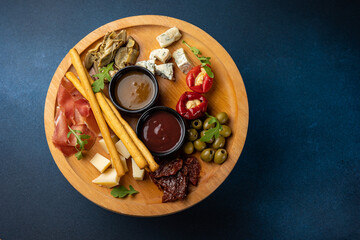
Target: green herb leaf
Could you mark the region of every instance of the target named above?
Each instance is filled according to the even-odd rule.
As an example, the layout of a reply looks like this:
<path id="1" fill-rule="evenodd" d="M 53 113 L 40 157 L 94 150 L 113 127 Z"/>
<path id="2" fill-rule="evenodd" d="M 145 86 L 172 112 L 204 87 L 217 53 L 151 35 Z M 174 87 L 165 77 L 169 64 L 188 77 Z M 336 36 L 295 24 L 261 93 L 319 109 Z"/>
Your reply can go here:
<path id="1" fill-rule="evenodd" d="M 200 141 L 206 142 L 211 140 L 210 139 L 214 136 L 215 139 L 219 138 L 220 134 L 221 133 L 219 133 L 222 128 L 222 126 L 218 120 L 217 118 L 212 116 L 207 113 L 205 113 L 207 117 L 211 118 L 208 123 L 210 124 L 215 123 L 215 127 L 210 129 L 206 130 L 204 136 L 200 138 Z"/>
<path id="2" fill-rule="evenodd" d="M 93 82 L 92 87 L 93 92 L 96 93 L 103 89 L 104 89 L 105 83 L 104 85 L 104 80 L 98 79 L 97 80 Z"/>
<path id="3" fill-rule="evenodd" d="M 110 81 L 111 79 L 111 75 L 110 77 L 109 71 L 115 70 L 113 68 L 113 62 L 107 65 L 107 66 L 100 69 L 98 74 L 93 75 L 93 77 L 97 77 L 98 79 L 92 84 L 92 88 L 95 93 L 99 92 L 100 90 L 104 89 L 104 82 L 106 81 Z"/>
<path id="4" fill-rule="evenodd" d="M 118 198 L 123 198 L 127 196 L 127 195 L 131 195 L 139 193 L 139 192 L 134 189 L 130 184 L 129 186 L 129 190 L 124 186 L 120 185 L 112 189 L 111 194 L 113 197 Z"/>
<path id="5" fill-rule="evenodd" d="M 199 57 L 197 58 L 201 61 L 202 65 L 206 65 L 207 64 L 211 65 L 210 61 L 208 61 L 212 58 L 208 57 Z"/>
<path id="6" fill-rule="evenodd" d="M 75 146 L 76 150 L 79 152 L 75 153 L 75 157 L 79 160 L 83 158 L 82 151 L 83 151 L 85 146 L 88 142 L 87 140 L 83 140 L 85 139 L 89 139 L 90 137 L 89 135 L 83 134 L 82 133 L 80 130 L 74 130 L 69 126 L 68 125 L 69 131 L 67 134 L 67 138 L 69 138 L 72 133 L 75 137 L 77 141 L 77 145 Z M 78 144 L 79 146 L 78 148 L 77 146 Z"/>
<path id="7" fill-rule="evenodd" d="M 214 78 L 214 74 L 211 70 L 210 67 L 209 67 L 206 65 L 204 66 L 203 67 L 207 74 L 210 78 Z"/>
<path id="8" fill-rule="evenodd" d="M 193 47 L 189 45 L 183 40 L 182 43 L 186 45 L 195 55 L 199 60 L 201 62 L 201 66 L 203 67 L 207 74 L 210 78 L 214 78 L 214 74 L 209 66 L 207 66 L 207 64 L 211 65 L 210 60 L 211 59 L 210 57 L 198 56 L 201 54 L 200 50 L 195 47 Z"/>
<path id="9" fill-rule="evenodd" d="M 218 131 L 214 128 L 207 130 L 204 135 L 204 136 L 200 138 L 200 141 L 205 142 L 210 141 L 210 139 L 214 136 L 216 131 Z"/>
<path id="10" fill-rule="evenodd" d="M 75 153 L 75 157 L 79 160 L 80 160 L 84 157 L 83 156 L 81 151 L 77 151 L 79 152 Z"/>

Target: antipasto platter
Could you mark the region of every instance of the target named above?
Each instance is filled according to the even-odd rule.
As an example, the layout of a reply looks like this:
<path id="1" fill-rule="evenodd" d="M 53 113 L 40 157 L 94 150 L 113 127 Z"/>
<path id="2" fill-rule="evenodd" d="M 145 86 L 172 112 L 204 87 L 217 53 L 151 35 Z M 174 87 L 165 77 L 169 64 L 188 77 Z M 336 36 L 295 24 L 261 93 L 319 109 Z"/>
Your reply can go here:
<path id="1" fill-rule="evenodd" d="M 165 16 L 136 16 L 118 20 L 105 25 L 90 33 L 70 50 L 58 67 L 50 84 L 45 104 L 44 119 L 47 142 L 55 162 L 67 180 L 84 196 L 96 204 L 109 210 L 124 214 L 138 216 L 156 216 L 174 213 L 185 209 L 201 201 L 213 192 L 229 175 L 239 157 L 245 142 L 248 125 L 248 104 L 245 87 L 239 71 L 230 56 L 220 44 L 204 31 L 189 23 Z"/>

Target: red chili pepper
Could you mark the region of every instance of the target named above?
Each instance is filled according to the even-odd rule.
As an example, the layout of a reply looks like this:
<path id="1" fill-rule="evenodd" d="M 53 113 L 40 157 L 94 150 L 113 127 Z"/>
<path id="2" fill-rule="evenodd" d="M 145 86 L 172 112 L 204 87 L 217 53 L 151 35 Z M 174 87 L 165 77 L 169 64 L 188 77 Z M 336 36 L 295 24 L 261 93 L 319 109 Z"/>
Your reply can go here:
<path id="1" fill-rule="evenodd" d="M 203 68 L 202 68 L 200 64 L 199 66 L 193 67 L 188 73 L 186 77 L 186 81 L 189 88 L 195 92 L 200 93 L 204 93 L 208 92 L 211 88 L 213 84 L 213 78 L 210 78 Z M 210 67 L 209 65 L 206 66 Z"/>
<path id="2" fill-rule="evenodd" d="M 208 101 L 205 97 L 198 93 L 194 92 L 185 92 L 180 98 L 176 106 L 176 109 L 179 114 L 186 119 L 190 120 L 195 119 L 202 117 L 205 113 L 207 108 L 208 102 Z"/>

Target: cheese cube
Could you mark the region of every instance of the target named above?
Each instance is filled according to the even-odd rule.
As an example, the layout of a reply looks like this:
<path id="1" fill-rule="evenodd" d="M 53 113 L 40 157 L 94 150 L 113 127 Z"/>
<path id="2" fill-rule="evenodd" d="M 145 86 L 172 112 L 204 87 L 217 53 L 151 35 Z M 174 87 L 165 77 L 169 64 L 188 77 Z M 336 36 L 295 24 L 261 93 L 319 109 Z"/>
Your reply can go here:
<path id="1" fill-rule="evenodd" d="M 168 63 L 166 64 L 156 65 L 155 70 L 157 75 L 161 76 L 163 78 L 170 80 L 175 80 L 173 76 L 173 63 Z"/>
<path id="2" fill-rule="evenodd" d="M 182 36 L 178 28 L 174 27 L 167 30 L 167 31 L 156 37 L 156 38 L 160 45 L 160 47 L 166 47 L 170 45 L 174 42 L 180 39 Z"/>
<path id="3" fill-rule="evenodd" d="M 177 65 L 181 71 L 185 74 L 186 74 L 191 70 L 193 66 L 192 65 L 188 59 L 185 53 L 183 48 L 180 48 L 173 52 L 173 57 Z"/>
<path id="4" fill-rule="evenodd" d="M 130 154 L 121 140 L 119 140 L 115 145 L 115 146 L 117 150 L 122 156 L 126 158 L 126 159 L 130 157 Z"/>
<path id="5" fill-rule="evenodd" d="M 120 159 L 123 165 L 125 172 L 128 172 L 128 168 L 126 160 L 126 158 L 121 155 L 120 154 Z"/>
<path id="6" fill-rule="evenodd" d="M 153 58 L 152 60 L 142 61 L 136 63 L 137 66 L 139 66 L 143 67 L 147 69 L 154 74 L 155 74 L 155 61 Z"/>
<path id="7" fill-rule="evenodd" d="M 107 154 L 109 154 L 109 151 L 108 150 L 105 142 L 104 139 L 100 139 L 99 141 L 100 145 Z M 116 135 L 112 135 L 111 138 L 114 143 L 115 143 L 119 140 L 117 136 Z"/>
<path id="8" fill-rule="evenodd" d="M 118 185 L 119 183 L 120 178 L 117 174 L 116 170 L 113 168 L 109 168 L 103 173 L 95 179 L 92 182 L 101 186 L 111 188 Z"/>
<path id="9" fill-rule="evenodd" d="M 152 51 L 149 57 L 150 60 L 154 60 L 156 59 L 162 62 L 162 63 L 166 63 L 171 57 L 170 51 L 168 49 L 164 48 L 160 49 L 157 49 Z"/>
<path id="10" fill-rule="evenodd" d="M 90 160 L 90 163 L 102 173 L 108 168 L 111 164 L 110 160 L 109 160 L 103 156 L 98 153 L 96 153 L 94 157 Z"/>
<path id="11" fill-rule="evenodd" d="M 144 171 L 144 169 L 140 169 L 137 165 L 135 161 L 131 157 L 132 162 L 132 166 L 133 178 L 136 180 L 143 180 L 144 176 L 145 169 Z"/>

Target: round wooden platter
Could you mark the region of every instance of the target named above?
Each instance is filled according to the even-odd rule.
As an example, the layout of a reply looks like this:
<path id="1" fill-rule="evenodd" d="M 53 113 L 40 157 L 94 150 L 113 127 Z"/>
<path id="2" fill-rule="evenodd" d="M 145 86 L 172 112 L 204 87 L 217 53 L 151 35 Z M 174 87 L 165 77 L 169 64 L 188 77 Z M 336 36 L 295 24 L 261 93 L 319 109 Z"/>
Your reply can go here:
<path id="1" fill-rule="evenodd" d="M 98 152 L 109 158 L 97 142 L 86 154 L 83 160 L 77 160 L 74 156 L 67 158 L 59 150 L 55 148 L 52 142 L 57 91 L 61 80 L 67 71 L 76 72 L 71 64 L 69 53 L 67 54 L 57 69 L 50 84 L 45 102 L 44 121 L 47 141 L 54 160 L 66 179 L 84 196 L 99 206 L 118 213 L 136 216 L 155 216 L 171 214 L 185 209 L 201 201 L 211 194 L 228 176 L 236 163 L 239 157 L 245 142 L 248 125 L 248 102 L 243 81 L 238 69 L 227 51 L 214 39 L 208 34 L 194 25 L 178 19 L 162 16 L 145 15 L 125 18 L 107 24 L 90 33 L 78 43 L 75 47 L 84 60 L 86 52 L 100 42 L 105 34 L 109 31 L 127 30 L 128 36 L 132 36 L 140 46 L 140 54 L 137 61 L 147 60 L 151 51 L 160 47 L 156 40 L 157 36 L 174 26 L 178 27 L 182 34 L 182 38 L 167 48 L 172 52 L 181 47 L 183 47 L 194 66 L 200 64 L 194 54 L 182 43 L 182 39 L 192 46 L 196 46 L 204 55 L 211 58 L 212 68 L 215 75 L 214 84 L 211 91 L 204 95 L 209 101 L 208 113 L 213 114 L 224 111 L 228 113 L 230 120 L 229 124 L 233 133 L 231 137 L 227 139 L 226 148 L 229 154 L 227 161 L 220 165 L 200 161 L 202 169 L 200 175 L 200 180 L 197 187 L 190 186 L 187 198 L 183 201 L 161 203 L 162 193 L 146 175 L 143 181 L 136 181 L 132 178 L 131 169 L 131 162 L 128 161 L 129 171 L 119 182 L 127 188 L 130 184 L 141 193 L 122 199 L 118 199 L 111 196 L 109 189 L 93 184 L 92 180 L 100 174 L 90 162 L 91 158 Z M 174 109 L 181 94 L 189 90 L 185 81 L 186 75 L 182 73 L 171 58 L 174 65 L 174 74 L 176 81 L 170 81 L 157 76 L 160 90 L 158 105 L 164 105 Z M 125 117 L 134 128 L 137 118 L 133 117 Z M 195 154 L 199 159 L 199 154 Z"/>

